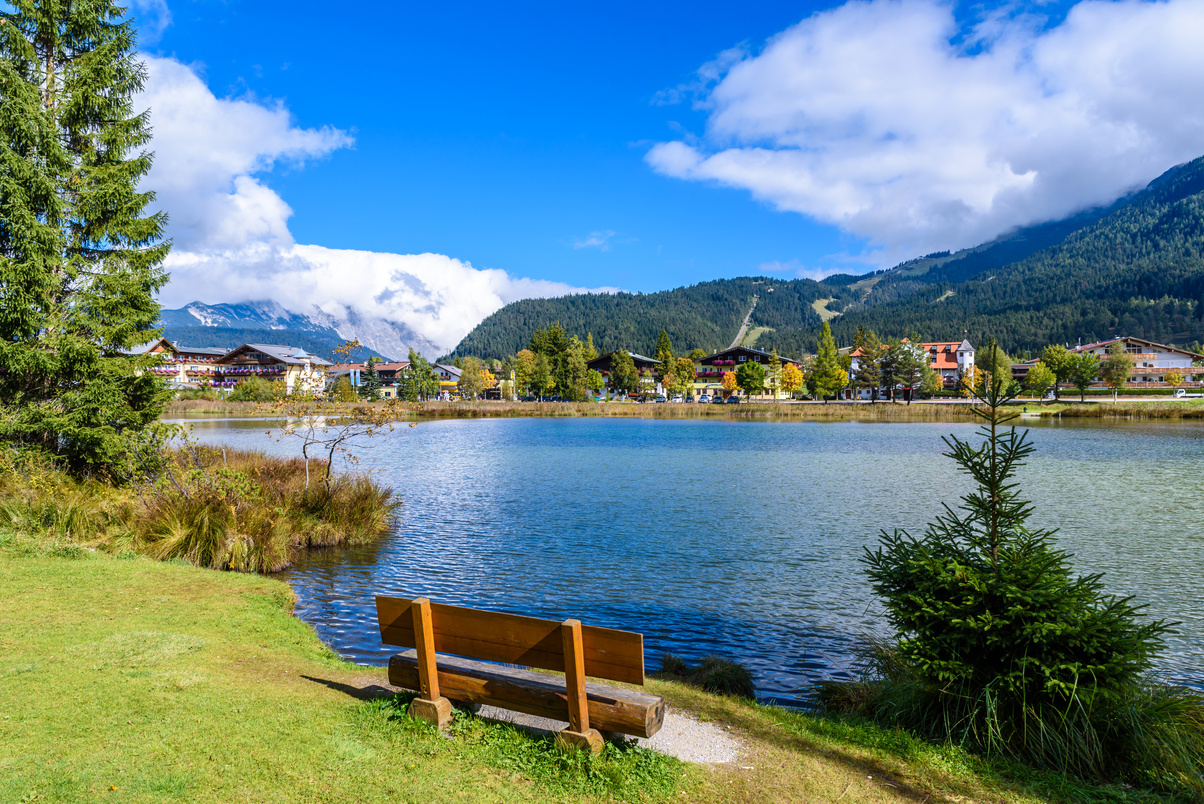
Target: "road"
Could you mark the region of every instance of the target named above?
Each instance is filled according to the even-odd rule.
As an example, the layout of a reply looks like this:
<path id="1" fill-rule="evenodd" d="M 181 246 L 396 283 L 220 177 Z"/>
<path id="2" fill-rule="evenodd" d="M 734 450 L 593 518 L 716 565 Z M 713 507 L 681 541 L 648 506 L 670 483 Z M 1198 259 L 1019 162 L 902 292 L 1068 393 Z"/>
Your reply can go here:
<path id="1" fill-rule="evenodd" d="M 740 344 L 744 338 L 750 323 L 751 316 L 759 299 L 759 295 L 754 295 L 751 306 L 735 338 L 728 349 L 734 348 Z"/>

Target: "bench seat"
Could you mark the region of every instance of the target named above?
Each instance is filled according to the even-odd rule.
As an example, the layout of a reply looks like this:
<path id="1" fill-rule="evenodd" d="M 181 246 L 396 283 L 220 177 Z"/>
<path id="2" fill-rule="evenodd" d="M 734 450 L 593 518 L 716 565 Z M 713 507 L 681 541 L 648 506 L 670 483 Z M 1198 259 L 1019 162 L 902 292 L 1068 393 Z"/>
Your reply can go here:
<path id="1" fill-rule="evenodd" d="M 567 696 L 564 677 L 443 654 L 435 654 L 439 687 L 445 697 L 457 703 L 490 705 L 560 721 L 566 720 Z M 663 697 L 629 689 L 587 681 L 586 688 L 589 722 L 593 728 L 648 738 L 659 731 L 663 723 L 665 708 Z M 389 663 L 389 681 L 393 686 L 418 691 L 420 686 L 417 650 L 409 650 L 391 657 Z"/>

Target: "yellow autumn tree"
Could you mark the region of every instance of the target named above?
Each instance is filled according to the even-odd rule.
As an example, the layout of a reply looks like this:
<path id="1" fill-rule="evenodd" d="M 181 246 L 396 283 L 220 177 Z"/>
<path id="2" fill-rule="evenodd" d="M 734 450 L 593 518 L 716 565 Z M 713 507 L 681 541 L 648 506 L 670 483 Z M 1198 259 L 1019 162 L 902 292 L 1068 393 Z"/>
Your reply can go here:
<path id="1" fill-rule="evenodd" d="M 730 393 L 735 391 L 738 387 L 736 375 L 735 371 L 728 371 L 723 373 L 721 380 L 721 383 L 724 390 Z"/>
<path id="2" fill-rule="evenodd" d="M 780 389 L 788 394 L 793 394 L 801 390 L 804 380 L 804 376 L 802 371 L 795 363 L 785 363 L 781 371 L 780 378 Z"/>
<path id="3" fill-rule="evenodd" d="M 959 396 L 965 398 L 969 398 L 974 395 L 974 390 L 980 388 L 987 379 L 988 374 L 972 364 L 968 369 L 964 370 L 958 383 L 958 388 Z"/>

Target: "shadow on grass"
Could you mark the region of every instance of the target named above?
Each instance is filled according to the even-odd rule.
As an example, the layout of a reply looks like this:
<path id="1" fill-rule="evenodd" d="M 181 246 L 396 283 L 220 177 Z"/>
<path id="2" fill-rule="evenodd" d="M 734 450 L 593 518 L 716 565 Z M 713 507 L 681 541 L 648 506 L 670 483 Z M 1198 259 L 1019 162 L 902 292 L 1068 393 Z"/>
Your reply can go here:
<path id="1" fill-rule="evenodd" d="M 357 687 L 332 680 L 305 675 L 300 677 L 311 682 L 323 685 L 332 690 L 343 693 L 357 700 L 367 701 L 392 698 L 397 692 L 393 690 L 378 684 L 370 684 L 364 687 Z"/>

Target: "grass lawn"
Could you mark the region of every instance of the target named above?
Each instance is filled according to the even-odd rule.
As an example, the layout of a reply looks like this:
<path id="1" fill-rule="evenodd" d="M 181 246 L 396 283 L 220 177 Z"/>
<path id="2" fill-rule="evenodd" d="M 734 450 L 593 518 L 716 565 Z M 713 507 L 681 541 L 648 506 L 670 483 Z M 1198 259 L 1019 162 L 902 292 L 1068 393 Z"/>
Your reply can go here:
<path id="1" fill-rule="evenodd" d="M 668 682 L 649 682 L 675 708 L 728 725 L 749 750 L 737 766 L 694 767 L 639 749 L 609 749 L 599 760 L 559 754 L 547 740 L 461 714 L 447 736 L 403 715 L 405 699 L 383 691 L 384 671 L 342 663 L 309 628 L 291 615 L 291 591 L 282 581 L 139 558 L 120 558 L 0 533 L 0 764 L 0 802 L 276 802 L 455 802 L 672 801 L 789 802 L 1019 802 L 1066 799 L 1142 800 L 1135 793 L 1082 787 L 1020 773 L 973 759 L 955 749 L 928 745 L 899 733 L 716 697 Z"/>

